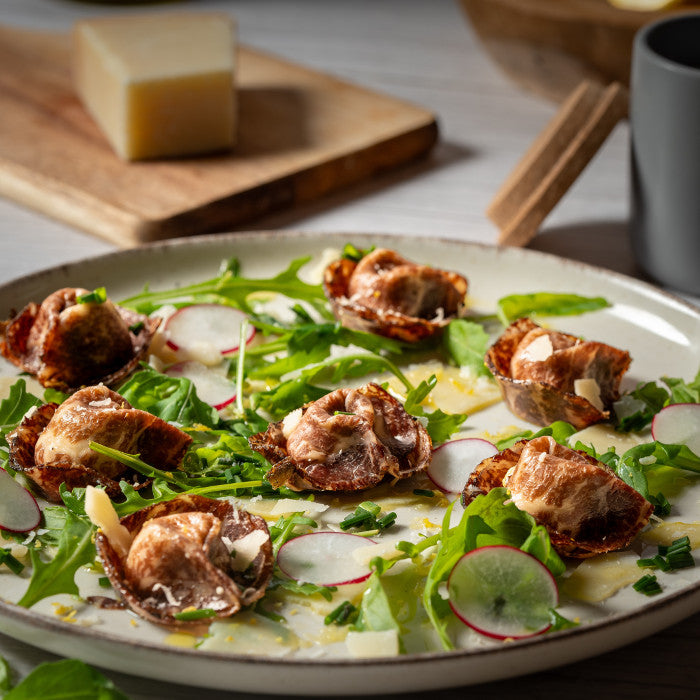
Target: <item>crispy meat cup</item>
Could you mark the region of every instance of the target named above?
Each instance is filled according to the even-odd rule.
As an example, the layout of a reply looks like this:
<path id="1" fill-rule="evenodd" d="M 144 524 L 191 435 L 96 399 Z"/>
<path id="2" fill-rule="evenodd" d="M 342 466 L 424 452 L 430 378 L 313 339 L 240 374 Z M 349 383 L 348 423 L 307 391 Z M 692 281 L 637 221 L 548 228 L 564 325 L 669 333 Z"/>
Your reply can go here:
<path id="1" fill-rule="evenodd" d="M 23 471 L 49 501 L 61 503 L 59 488 L 63 482 L 68 489 L 90 485 L 103 487 L 111 497 L 121 496 L 119 480 L 125 478 L 133 479 L 137 487 L 143 485 L 135 474 L 120 462 L 95 452 L 88 447 L 91 441 L 129 453 L 138 453 L 145 462 L 166 470 L 176 469 L 180 464 L 192 440 L 190 436 L 159 418 L 145 411 L 135 409 L 117 393 L 104 386 L 100 385 L 79 390 L 60 405 L 54 403 L 46 404 L 28 413 L 15 430 L 7 436 L 10 464 L 14 470 Z"/>
<path id="2" fill-rule="evenodd" d="M 134 371 L 147 352 L 152 337 L 160 322 L 113 304 L 110 300 L 99 302 L 78 303 L 77 297 L 88 294 L 88 290 L 77 288 L 63 288 L 49 295 L 40 305 L 31 302 L 16 317 L 0 324 L 0 354 L 24 371 L 35 376 L 42 385 L 70 393 L 84 386 L 101 383 L 114 387 Z"/>
<path id="3" fill-rule="evenodd" d="M 324 290 L 335 316 L 344 326 L 393 338 L 406 342 L 416 342 L 437 335 L 454 318 L 460 315 L 464 307 L 468 284 L 466 279 L 459 274 L 413 263 L 388 249 L 376 249 L 357 262 L 344 258 L 329 264 L 324 273 Z"/>
<path id="4" fill-rule="evenodd" d="M 212 611 L 203 621 L 230 616 L 261 598 L 264 594 L 273 572 L 273 556 L 269 531 L 263 519 L 236 508 L 229 502 L 192 495 L 185 495 L 146 508 L 120 519 L 131 537 L 128 553 L 119 552 L 100 529 L 95 538 L 97 550 L 111 584 L 135 613 L 149 621 L 166 626 L 184 626 L 203 623 L 201 617 L 192 620 L 178 619 L 176 615 L 190 611 Z"/>
<path id="5" fill-rule="evenodd" d="M 282 421 L 270 424 L 267 430 L 248 438 L 252 449 L 266 457 L 273 465 L 266 477 L 275 488 L 285 485 L 295 490 L 340 491 L 355 491 L 377 486 L 387 475 L 397 478 L 403 478 L 428 467 L 432 454 L 432 443 L 427 431 L 416 419 L 409 415 L 398 401 L 378 385 L 371 383 L 357 389 L 338 389 L 290 414 Z"/>
<path id="6" fill-rule="evenodd" d="M 511 448 L 481 462 L 471 474 L 462 493 L 462 503 L 465 507 L 479 495 L 501 486 L 507 487 L 514 505 L 534 517 L 536 521 L 547 529 L 554 547 L 562 555 L 577 558 L 584 558 L 629 547 L 635 537 L 648 522 L 653 510 L 652 504 L 622 480 L 604 464 L 583 452 L 560 445 L 549 436 L 519 441 Z"/>
<path id="7" fill-rule="evenodd" d="M 557 420 L 567 421 L 578 429 L 609 418 L 612 403 L 619 398 L 619 384 L 631 361 L 629 353 L 599 342 L 586 341 L 569 334 L 545 330 L 528 318 L 521 318 L 511 324 L 486 354 L 485 363 L 499 384 L 506 404 L 515 415 L 537 425 L 548 425 Z"/>

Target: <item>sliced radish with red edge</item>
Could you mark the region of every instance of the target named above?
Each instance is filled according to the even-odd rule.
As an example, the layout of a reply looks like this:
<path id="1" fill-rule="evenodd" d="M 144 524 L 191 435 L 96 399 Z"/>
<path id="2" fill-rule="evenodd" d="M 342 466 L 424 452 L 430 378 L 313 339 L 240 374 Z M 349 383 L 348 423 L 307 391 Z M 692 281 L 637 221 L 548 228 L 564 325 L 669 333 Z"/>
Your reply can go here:
<path id="1" fill-rule="evenodd" d="M 667 444 L 684 444 L 695 454 L 700 456 L 700 404 L 690 403 L 680 403 L 667 406 L 657 413 L 652 422 L 652 436 L 655 441 Z"/>
<path id="2" fill-rule="evenodd" d="M 174 377 L 183 377 L 190 380 L 194 385 L 197 395 L 201 400 L 219 410 L 231 404 L 236 398 L 235 386 L 228 378 L 197 361 L 188 361 L 175 364 L 165 370 L 166 375 Z"/>
<path id="3" fill-rule="evenodd" d="M 327 532 L 314 532 L 291 539 L 280 547 L 277 557 L 277 563 L 281 571 L 293 579 L 322 586 L 335 586 L 361 582 L 367 579 L 371 573 L 367 565 L 356 560 L 353 555 L 354 551 L 374 544 L 373 540 L 349 533 Z"/>
<path id="4" fill-rule="evenodd" d="M 0 468 L 0 528 L 12 532 L 25 532 L 35 529 L 40 523 L 41 516 L 39 507 L 35 499 L 29 491 L 16 481 L 12 477 L 6 470 Z"/>
<path id="5" fill-rule="evenodd" d="M 468 478 L 476 466 L 482 461 L 498 453 L 496 446 L 486 440 L 478 438 L 465 438 L 444 443 L 433 451 L 432 459 L 427 471 L 428 476 L 438 488 L 447 493 L 461 493 L 464 488 Z"/>
<path id="6" fill-rule="evenodd" d="M 457 563 L 450 574 L 448 582 L 449 604 L 459 619 L 479 633 L 497 639 L 516 639 L 530 637 L 545 632 L 551 625 L 551 612 L 558 604 L 558 589 L 554 578 L 546 566 L 533 556 L 519 549 L 505 545 L 494 545 L 479 548 L 465 554 Z"/>
<path id="7" fill-rule="evenodd" d="M 236 352 L 241 344 L 241 323 L 247 319 L 246 313 L 229 306 L 216 304 L 197 304 L 180 308 L 167 319 L 165 326 L 167 337 L 167 344 L 172 350 L 186 352 L 204 345 L 223 355 Z M 255 328 L 248 324 L 244 341 L 247 345 L 255 336 Z"/>

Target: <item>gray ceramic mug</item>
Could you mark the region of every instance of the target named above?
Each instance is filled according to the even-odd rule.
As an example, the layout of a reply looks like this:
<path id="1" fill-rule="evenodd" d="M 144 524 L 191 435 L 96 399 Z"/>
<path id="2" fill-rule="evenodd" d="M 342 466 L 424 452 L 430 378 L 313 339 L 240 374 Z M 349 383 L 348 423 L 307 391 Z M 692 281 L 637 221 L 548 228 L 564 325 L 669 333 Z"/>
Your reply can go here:
<path id="1" fill-rule="evenodd" d="M 632 65 L 630 114 L 632 196 L 631 219 L 631 235 L 634 252 L 640 267 L 658 282 L 688 293 L 700 294 L 700 13 L 671 16 L 642 28 L 635 36 Z"/>

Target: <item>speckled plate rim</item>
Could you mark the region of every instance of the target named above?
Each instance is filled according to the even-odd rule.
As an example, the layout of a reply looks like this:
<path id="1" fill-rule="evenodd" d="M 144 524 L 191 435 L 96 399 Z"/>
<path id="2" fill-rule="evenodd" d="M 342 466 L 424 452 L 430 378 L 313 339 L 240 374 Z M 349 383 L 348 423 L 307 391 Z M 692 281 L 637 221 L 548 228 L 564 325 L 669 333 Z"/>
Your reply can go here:
<path id="1" fill-rule="evenodd" d="M 343 688 L 350 688 L 354 694 L 381 694 L 444 688 L 508 678 L 547 669 L 609 651 L 668 627 L 700 610 L 700 581 L 658 599 L 649 599 L 641 609 L 613 615 L 579 628 L 507 643 L 500 647 L 463 651 L 424 653 L 377 659 L 298 659 L 235 655 L 178 648 L 125 639 L 96 628 L 77 627 L 0 600 L 0 632 L 53 653 L 80 658 L 91 664 L 111 668 L 116 654 L 122 669 L 136 675 L 195 686 L 269 694 L 347 695 Z M 400 247 L 402 241 L 441 247 L 485 251 L 495 256 L 519 259 L 533 265 L 556 265 L 597 277 L 643 298 L 652 299 L 683 314 L 700 327 L 700 312 L 691 304 L 652 285 L 624 275 L 538 251 L 504 248 L 457 240 L 392 234 L 255 231 L 171 240 L 103 254 L 39 271 L 0 285 L 0 306 L 20 285 L 29 294 L 43 288 L 48 277 L 73 275 L 79 270 L 97 264 L 120 266 L 137 257 L 166 254 L 173 249 L 215 249 L 224 244 L 234 247 L 254 241 L 318 242 L 325 246 L 342 246 L 345 242 Z"/>

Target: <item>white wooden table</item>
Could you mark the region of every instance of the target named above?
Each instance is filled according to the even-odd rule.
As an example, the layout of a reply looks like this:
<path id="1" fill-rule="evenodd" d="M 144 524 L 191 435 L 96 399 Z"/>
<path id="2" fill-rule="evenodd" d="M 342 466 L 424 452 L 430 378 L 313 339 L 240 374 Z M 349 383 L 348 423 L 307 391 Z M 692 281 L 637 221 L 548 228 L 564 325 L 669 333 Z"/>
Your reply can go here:
<path id="1" fill-rule="evenodd" d="M 521 91 L 508 82 L 482 51 L 464 16 L 452 0 L 351 0 L 344 2 L 265 0 L 205 1 L 196 5 L 235 13 L 242 42 L 429 108 L 438 115 L 441 139 L 429 159 L 300 208 L 267 217 L 246 228 L 389 233 L 444 237 L 495 244 L 497 231 L 483 214 L 489 200 L 524 150 L 554 113 L 556 106 Z M 700 655 L 700 614 L 691 619 L 619 651 L 573 665 L 524 678 L 464 689 L 429 693 L 436 700 L 463 696 L 538 698 L 546 696 L 628 698 L 644 695 L 668 698 L 697 698 L 700 669 L 695 661 Z M 546 221 L 531 247 L 635 275 L 627 235 L 628 201 L 627 126 L 620 124 L 586 171 Z M 50 266 L 111 250 L 112 245 L 0 198 L 0 282 Z M 0 24 L 66 31 L 78 17 L 141 9 L 55 0 L 0 0 Z M 124 675 L 115 658 L 113 678 L 130 698 L 206 698 L 243 697 L 239 695 L 166 685 Z M 51 655 L 0 635 L 0 652 L 20 676 Z"/>

